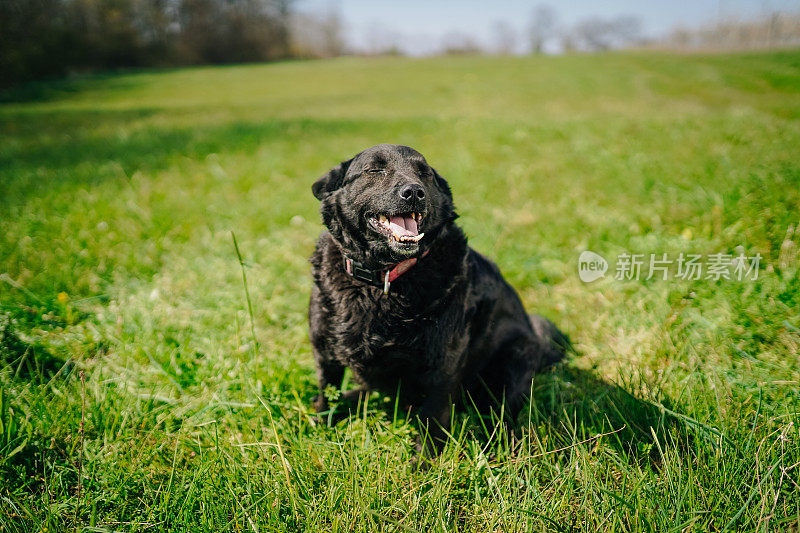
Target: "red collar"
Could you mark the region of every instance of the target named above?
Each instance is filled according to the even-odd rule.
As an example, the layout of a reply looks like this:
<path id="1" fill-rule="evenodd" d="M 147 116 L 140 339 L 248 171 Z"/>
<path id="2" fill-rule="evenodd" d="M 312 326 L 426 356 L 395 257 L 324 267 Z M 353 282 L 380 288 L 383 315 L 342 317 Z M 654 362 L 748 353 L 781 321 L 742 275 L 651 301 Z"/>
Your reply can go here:
<path id="1" fill-rule="evenodd" d="M 382 287 L 384 294 L 388 293 L 390 288 L 390 284 L 414 266 L 421 258 L 426 256 L 428 252 L 427 250 L 418 258 L 410 258 L 395 265 L 389 270 L 372 270 L 364 267 L 362 264 L 343 255 L 345 271 L 354 278 L 378 287 Z"/>

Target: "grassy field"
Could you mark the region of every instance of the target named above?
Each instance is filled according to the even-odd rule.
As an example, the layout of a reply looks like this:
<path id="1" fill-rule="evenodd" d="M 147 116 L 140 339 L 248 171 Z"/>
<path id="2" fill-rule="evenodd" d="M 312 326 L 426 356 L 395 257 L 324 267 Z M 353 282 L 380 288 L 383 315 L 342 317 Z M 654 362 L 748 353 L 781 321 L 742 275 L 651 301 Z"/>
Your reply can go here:
<path id="1" fill-rule="evenodd" d="M 799 530 L 800 521 L 800 52 L 749 55 L 683 56 L 648 54 L 519 58 L 352 59 L 136 73 L 38 86 L 40 99 L 0 104 L 0 531 L 91 531 L 673 531 Z M 417 472 L 409 466 L 416 425 L 395 410 L 393 399 L 374 395 L 358 414 L 332 428 L 316 422 L 310 407 L 316 384 L 305 316 L 311 283 L 307 258 L 322 227 L 310 183 L 340 160 L 381 141 L 417 147 L 450 183 L 471 245 L 494 259 L 530 309 L 548 316 L 570 334 L 578 351 L 566 364 L 536 378 L 515 439 L 475 412 L 454 414 L 452 440 L 432 469 Z M 761 255 L 757 279 L 614 279 L 614 258 L 623 253 Z M 584 284 L 578 276 L 578 255 L 592 249 L 612 262 L 604 279 Z M 234 231 L 243 257 L 247 285 L 231 239 Z"/>

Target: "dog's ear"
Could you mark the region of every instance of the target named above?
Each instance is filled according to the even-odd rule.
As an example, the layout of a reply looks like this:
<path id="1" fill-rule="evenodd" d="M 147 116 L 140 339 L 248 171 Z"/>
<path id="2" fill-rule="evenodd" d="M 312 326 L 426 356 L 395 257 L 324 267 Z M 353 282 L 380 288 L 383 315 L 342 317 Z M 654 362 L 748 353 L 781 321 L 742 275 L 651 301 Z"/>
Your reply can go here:
<path id="1" fill-rule="evenodd" d="M 452 195 L 451 190 L 447 182 L 436 170 L 432 168 L 433 173 L 434 175 L 435 183 L 438 189 L 444 194 L 452 201 Z"/>
<path id="2" fill-rule="evenodd" d="M 344 161 L 319 178 L 312 186 L 312 192 L 318 200 L 322 200 L 341 186 L 345 175 L 353 159 Z"/>

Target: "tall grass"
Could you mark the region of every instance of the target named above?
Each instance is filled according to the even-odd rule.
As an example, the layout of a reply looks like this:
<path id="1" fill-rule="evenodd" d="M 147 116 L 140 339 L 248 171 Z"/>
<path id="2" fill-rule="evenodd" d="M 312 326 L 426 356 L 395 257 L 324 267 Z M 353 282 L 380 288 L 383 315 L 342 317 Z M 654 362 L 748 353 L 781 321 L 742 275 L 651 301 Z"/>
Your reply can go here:
<path id="1" fill-rule="evenodd" d="M 800 527 L 800 401 L 798 245 L 800 241 L 800 54 L 790 53 L 708 56 L 633 54 L 547 58 L 357 59 L 153 72 L 79 80 L 54 86 L 47 99 L 0 107 L 0 531 L 325 530 L 371 531 L 708 530 L 791 530 Z M 305 315 L 311 285 L 307 260 L 321 227 L 310 184 L 335 163 L 384 140 L 414 146 L 449 180 L 470 244 L 495 260 L 531 310 L 550 317 L 571 335 L 578 353 L 560 368 L 536 377 L 516 435 L 480 412 L 453 413 L 452 438 L 432 468 L 421 472 L 410 467 L 416 424 L 395 407 L 394 398 L 374 395 L 347 420 L 330 427 L 318 422 L 310 406 L 316 389 Z M 615 280 L 612 273 L 590 285 L 579 281 L 576 258 L 588 248 L 612 260 L 620 253 L 762 255 L 758 280 Z"/>

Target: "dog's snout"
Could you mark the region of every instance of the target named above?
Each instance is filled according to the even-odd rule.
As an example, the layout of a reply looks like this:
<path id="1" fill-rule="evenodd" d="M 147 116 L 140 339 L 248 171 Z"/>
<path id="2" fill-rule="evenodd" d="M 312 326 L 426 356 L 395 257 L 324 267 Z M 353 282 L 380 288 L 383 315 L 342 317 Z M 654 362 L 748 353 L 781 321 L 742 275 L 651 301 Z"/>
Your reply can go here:
<path id="1" fill-rule="evenodd" d="M 401 197 L 405 200 L 411 201 L 415 199 L 420 200 L 425 199 L 425 194 L 424 190 L 422 186 L 417 184 L 407 184 L 400 189 L 399 193 Z"/>

